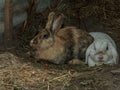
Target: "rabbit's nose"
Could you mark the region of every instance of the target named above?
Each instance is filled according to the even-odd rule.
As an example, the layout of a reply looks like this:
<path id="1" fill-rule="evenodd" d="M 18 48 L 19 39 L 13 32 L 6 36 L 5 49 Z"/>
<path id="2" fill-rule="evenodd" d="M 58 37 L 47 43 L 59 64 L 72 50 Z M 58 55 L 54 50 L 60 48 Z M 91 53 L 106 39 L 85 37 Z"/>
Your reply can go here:
<path id="1" fill-rule="evenodd" d="M 100 56 L 98 57 L 100 61 L 101 60 L 103 59 L 103 56 Z"/>
<path id="2" fill-rule="evenodd" d="M 35 38 L 33 41 L 33 44 L 37 44 L 38 42 L 37 38 L 36 40 Z"/>

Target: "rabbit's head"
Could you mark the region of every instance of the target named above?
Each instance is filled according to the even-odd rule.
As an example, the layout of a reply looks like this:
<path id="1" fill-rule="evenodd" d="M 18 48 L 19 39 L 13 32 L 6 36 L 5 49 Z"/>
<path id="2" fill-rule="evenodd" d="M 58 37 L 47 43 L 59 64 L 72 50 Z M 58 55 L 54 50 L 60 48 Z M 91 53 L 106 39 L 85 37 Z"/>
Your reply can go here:
<path id="1" fill-rule="evenodd" d="M 117 62 L 117 53 L 116 49 L 110 41 L 106 39 L 98 39 L 94 41 L 90 46 L 89 48 L 88 46 L 88 49 L 86 53 L 86 57 L 87 59 L 86 64 L 88 61 L 90 57 L 92 61 L 98 64 L 110 64 L 108 63 L 114 64 L 112 63 L 116 64 Z"/>
<path id="2" fill-rule="evenodd" d="M 63 14 L 59 14 L 57 15 L 53 12 L 51 12 L 48 17 L 48 20 L 46 26 L 43 30 L 40 30 L 38 34 L 31 40 L 30 45 L 31 46 L 36 49 L 40 50 L 44 50 L 47 49 L 53 45 L 55 41 L 55 36 L 56 32 L 60 29 L 63 21 L 64 15 Z"/>
<path id="3" fill-rule="evenodd" d="M 94 48 L 91 53 L 91 59 L 92 57 L 94 61 L 99 62 L 103 62 L 108 61 L 110 55 L 108 54 L 110 54 L 109 51 L 108 43 L 101 40 L 101 41 L 98 40 L 94 42 L 94 47 L 92 48 Z"/>

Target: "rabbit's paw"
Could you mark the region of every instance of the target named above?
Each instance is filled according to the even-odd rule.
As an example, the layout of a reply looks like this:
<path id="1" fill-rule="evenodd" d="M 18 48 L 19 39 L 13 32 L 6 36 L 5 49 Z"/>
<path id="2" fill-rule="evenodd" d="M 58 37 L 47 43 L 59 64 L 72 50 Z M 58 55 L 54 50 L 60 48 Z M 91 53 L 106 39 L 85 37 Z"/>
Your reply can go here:
<path id="1" fill-rule="evenodd" d="M 73 59 L 69 61 L 68 64 L 72 64 L 72 65 L 76 64 L 80 64 L 84 65 L 86 64 L 82 61 L 78 59 Z"/>

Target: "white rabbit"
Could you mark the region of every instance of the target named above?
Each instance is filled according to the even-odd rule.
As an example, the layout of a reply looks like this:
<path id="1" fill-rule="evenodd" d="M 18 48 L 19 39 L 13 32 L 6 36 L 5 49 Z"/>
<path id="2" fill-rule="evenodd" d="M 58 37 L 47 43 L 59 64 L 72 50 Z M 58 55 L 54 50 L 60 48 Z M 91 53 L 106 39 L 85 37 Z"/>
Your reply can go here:
<path id="1" fill-rule="evenodd" d="M 87 48 L 86 53 L 86 61 L 85 61 L 88 66 L 91 66 L 89 67 L 97 65 L 98 67 L 98 65 L 107 64 L 114 65 L 112 64 L 117 64 L 118 62 L 118 57 L 119 59 L 118 55 L 117 48 L 115 43 L 113 39 L 108 35 L 104 33 L 98 32 L 93 32 L 89 33 L 89 34 L 94 37 L 94 42 Z"/>

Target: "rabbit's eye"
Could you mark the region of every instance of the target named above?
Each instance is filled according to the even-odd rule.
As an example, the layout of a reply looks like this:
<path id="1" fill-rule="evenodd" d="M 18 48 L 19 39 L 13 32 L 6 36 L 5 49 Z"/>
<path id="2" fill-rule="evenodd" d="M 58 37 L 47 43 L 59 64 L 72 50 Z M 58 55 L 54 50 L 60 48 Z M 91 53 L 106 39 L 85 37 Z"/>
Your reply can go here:
<path id="1" fill-rule="evenodd" d="M 49 34 L 45 34 L 41 36 L 41 39 L 47 39 L 49 36 Z"/>
<path id="2" fill-rule="evenodd" d="M 106 50 L 107 51 L 109 49 L 107 45 Z"/>
<path id="3" fill-rule="evenodd" d="M 94 49 L 96 52 L 96 47 L 94 45 Z"/>

